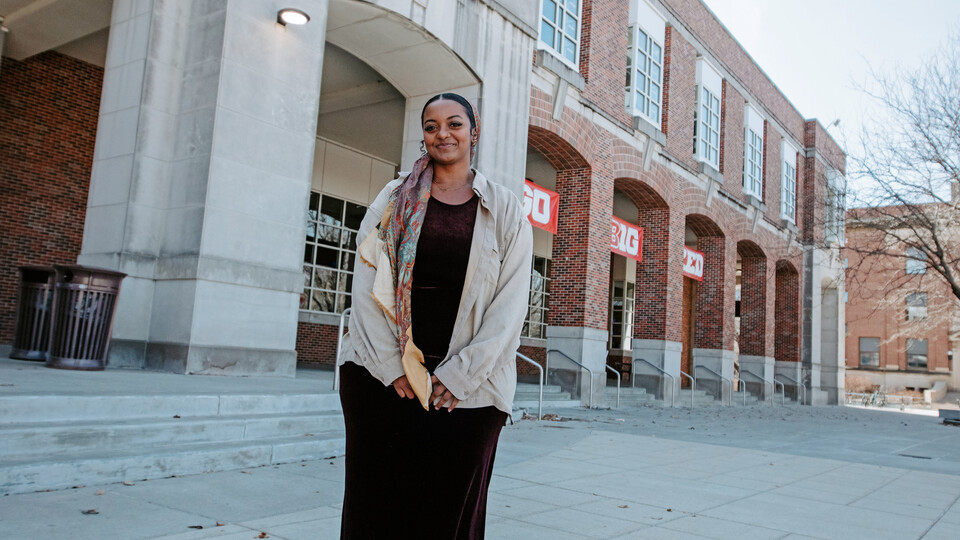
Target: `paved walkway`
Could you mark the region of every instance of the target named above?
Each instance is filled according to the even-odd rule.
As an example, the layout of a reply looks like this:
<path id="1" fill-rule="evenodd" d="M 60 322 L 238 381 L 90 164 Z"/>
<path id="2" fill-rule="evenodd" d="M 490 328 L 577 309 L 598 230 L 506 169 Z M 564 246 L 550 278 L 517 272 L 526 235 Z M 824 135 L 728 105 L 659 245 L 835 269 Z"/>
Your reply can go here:
<path id="1" fill-rule="evenodd" d="M 846 408 L 755 407 L 744 409 L 628 409 L 609 411 L 566 410 L 567 421 L 521 422 L 504 430 L 488 507 L 488 538 L 558 539 L 573 538 L 829 538 L 960 539 L 960 428 L 943 426 L 934 417 Z M 217 538 L 241 540 L 256 538 L 295 539 L 337 538 L 343 483 L 342 458 L 158 480 L 0 497 L 0 537 L 24 539 L 162 538 L 179 540 Z"/>

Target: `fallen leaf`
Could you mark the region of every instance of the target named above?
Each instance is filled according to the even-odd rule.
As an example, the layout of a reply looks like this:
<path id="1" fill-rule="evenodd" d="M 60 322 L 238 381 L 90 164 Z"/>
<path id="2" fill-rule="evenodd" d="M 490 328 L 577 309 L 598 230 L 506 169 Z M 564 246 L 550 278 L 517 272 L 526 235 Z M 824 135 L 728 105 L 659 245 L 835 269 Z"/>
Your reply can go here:
<path id="1" fill-rule="evenodd" d="M 90 510 L 85 510 L 81 512 L 82 514 L 87 515 L 95 515 L 99 514 L 98 510 L 94 509 L 88 509 Z"/>
<path id="2" fill-rule="evenodd" d="M 175 419 L 179 419 L 182 417 L 179 415 L 173 415 L 173 418 Z"/>
<path id="3" fill-rule="evenodd" d="M 266 532 L 262 532 L 257 536 L 253 538 L 269 538 L 269 537 Z"/>
<path id="4" fill-rule="evenodd" d="M 134 482 L 130 481 L 124 481 L 123 484 L 125 486 L 131 486 L 135 485 Z"/>
<path id="5" fill-rule="evenodd" d="M 248 475 L 252 474 L 252 472 L 248 471 L 241 471 L 242 474 L 248 474 Z"/>
<path id="6" fill-rule="evenodd" d="M 665 511 L 670 512 L 672 512 L 672 510 L 673 509 L 669 508 Z"/>
<path id="7" fill-rule="evenodd" d="M 99 491 L 95 492 L 95 495 L 98 496 L 104 495 L 106 493 L 102 490 L 97 490 Z"/>
<path id="8" fill-rule="evenodd" d="M 195 529 L 201 529 L 205 528 L 201 525 L 194 525 L 192 526 L 188 526 L 188 528 Z"/>
<path id="9" fill-rule="evenodd" d="M 623 505 L 618 506 L 618 508 L 624 509 L 628 508 L 628 505 L 625 504 Z"/>
<path id="10" fill-rule="evenodd" d="M 221 522 L 217 521 L 216 524 L 217 527 L 223 527 L 225 524 Z"/>
<path id="11" fill-rule="evenodd" d="M 76 489 L 83 488 L 86 486 L 84 485 L 74 485 L 76 486 L 72 486 L 71 489 Z"/>

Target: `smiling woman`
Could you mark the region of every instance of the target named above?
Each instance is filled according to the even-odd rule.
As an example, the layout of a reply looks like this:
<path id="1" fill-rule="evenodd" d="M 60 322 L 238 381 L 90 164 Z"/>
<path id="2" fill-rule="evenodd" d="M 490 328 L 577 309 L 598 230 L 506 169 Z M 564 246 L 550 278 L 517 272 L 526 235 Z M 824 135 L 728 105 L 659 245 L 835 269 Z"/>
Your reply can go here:
<path id="1" fill-rule="evenodd" d="M 353 315 L 344 342 L 341 393 L 346 429 L 346 476 L 341 538 L 431 537 L 436 538 L 483 538 L 486 500 L 499 434 L 509 413 L 516 384 L 515 354 L 526 309 L 533 235 L 516 196 L 470 167 L 480 130 L 473 106 L 457 94 L 440 94 L 428 100 L 421 114 L 424 152 L 407 177 L 389 183 L 370 207 L 357 233 L 362 240 L 353 285 Z"/>

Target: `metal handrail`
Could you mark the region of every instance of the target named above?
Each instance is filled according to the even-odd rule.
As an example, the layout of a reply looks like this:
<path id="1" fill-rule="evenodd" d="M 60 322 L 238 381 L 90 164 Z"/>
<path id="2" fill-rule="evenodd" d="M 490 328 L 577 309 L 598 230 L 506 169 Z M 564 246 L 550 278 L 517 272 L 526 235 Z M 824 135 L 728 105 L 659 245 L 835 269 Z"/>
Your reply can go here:
<path id="1" fill-rule="evenodd" d="M 781 406 L 785 406 L 785 385 L 774 378 L 772 382 L 776 385 L 779 384 L 781 387 Z M 775 398 L 775 385 L 774 387 L 774 400 Z"/>
<path id="2" fill-rule="evenodd" d="M 768 384 L 771 384 L 771 392 L 775 395 L 775 387 L 770 383 L 758 375 L 746 370 L 741 369 L 740 372 L 741 380 L 743 379 L 743 375 L 749 375 L 753 377 L 759 381 L 764 387 Z M 773 403 L 773 399 L 771 399 L 771 406 Z M 746 401 L 744 395 L 744 402 Z"/>
<path id="3" fill-rule="evenodd" d="M 610 366 L 605 364 L 606 369 L 612 372 L 616 375 L 617 379 L 617 404 L 616 408 L 620 408 L 620 396 L 621 380 L 621 376 L 619 372 Z"/>
<path id="4" fill-rule="evenodd" d="M 595 372 L 586 366 L 575 360 L 568 355 L 561 351 L 557 349 L 549 349 L 545 352 L 548 357 L 550 352 L 555 352 L 560 354 L 565 357 L 570 361 L 574 363 L 589 372 L 591 377 L 589 388 L 590 388 L 589 397 L 590 406 L 587 408 L 592 408 L 594 403 L 593 399 L 593 388 Z"/>
<path id="5" fill-rule="evenodd" d="M 740 387 L 739 391 L 743 396 L 742 401 L 743 399 L 743 406 L 746 406 L 747 388 L 746 390 L 745 382 L 742 378 L 737 379 L 738 383 L 739 388 Z"/>
<path id="6" fill-rule="evenodd" d="M 333 386 L 333 391 L 338 391 L 340 378 L 340 358 L 342 346 L 343 329 L 344 329 L 346 317 L 351 313 L 352 307 L 345 309 L 341 314 L 339 324 L 335 363 L 335 374 Z"/>
<path id="7" fill-rule="evenodd" d="M 729 383 L 731 391 L 730 402 L 730 406 L 732 406 L 732 395 L 734 391 L 733 386 L 733 380 L 724 377 L 715 371 L 705 366 L 701 365 L 694 365 L 694 371 L 697 369 L 702 369 L 707 371 L 717 377 L 721 382 L 721 404 L 723 403 L 722 394 L 722 382 L 725 381 Z"/>
<path id="8" fill-rule="evenodd" d="M 539 371 L 539 392 L 538 413 L 537 420 L 542 419 L 542 412 L 543 392 L 545 377 L 543 366 L 524 355 L 518 352 L 517 351 L 516 356 L 521 359 L 535 366 Z"/>
<path id="9" fill-rule="evenodd" d="M 694 407 L 694 402 L 696 387 L 696 379 L 692 376 L 681 370 L 680 371 L 681 376 L 685 376 L 691 380 L 691 409 L 695 408 Z"/>
<path id="10" fill-rule="evenodd" d="M 672 382 L 673 391 L 671 393 L 671 408 L 675 407 L 677 383 L 676 378 L 672 375 L 659 367 L 644 359 L 640 358 L 633 358 L 634 365 L 638 361 L 642 362 L 657 370 L 664 375 L 670 378 Z"/>
<path id="11" fill-rule="evenodd" d="M 801 398 L 801 404 L 805 406 L 805 401 L 806 385 L 801 381 L 799 381 L 788 376 L 783 374 L 775 374 L 774 379 L 779 376 L 789 381 L 794 383 L 794 386 L 798 386 L 802 389 Z"/>

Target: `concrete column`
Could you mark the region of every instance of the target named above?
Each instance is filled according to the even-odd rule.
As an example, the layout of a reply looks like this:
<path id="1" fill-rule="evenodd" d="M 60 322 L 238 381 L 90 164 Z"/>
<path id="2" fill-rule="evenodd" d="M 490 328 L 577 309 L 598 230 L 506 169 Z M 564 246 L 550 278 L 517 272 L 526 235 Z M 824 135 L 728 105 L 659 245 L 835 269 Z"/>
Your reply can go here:
<path id="1" fill-rule="evenodd" d="M 741 354 L 739 357 L 740 373 L 749 372 L 764 381 L 762 384 L 754 377 L 742 377 L 748 386 L 759 387 L 760 391 L 758 394 L 763 401 L 770 401 L 776 393 L 776 385 L 773 383 L 775 359 L 771 357 L 746 355 Z"/>
<path id="2" fill-rule="evenodd" d="M 605 363 L 606 365 L 608 331 L 581 327 L 563 327 L 547 326 L 547 371 L 562 370 L 570 374 L 580 373 L 579 391 L 582 405 L 586 407 L 599 407 L 605 404 L 606 374 Z M 560 354 L 548 352 L 555 349 L 560 351 L 593 372 L 592 376 Z"/>
<path id="3" fill-rule="evenodd" d="M 311 176 L 327 12 L 327 0 L 306 0 L 297 5 L 312 17 L 308 25 L 283 27 L 275 22 L 281 2 L 139 2 L 116 0 L 109 41 L 101 113 L 81 262 L 118 269 L 129 274 L 119 301 L 111 363 L 186 373 L 294 375 L 295 341 L 305 215 Z"/>
<path id="4" fill-rule="evenodd" d="M 674 394 L 679 390 L 682 352 L 682 343 L 673 341 L 646 339 L 636 339 L 632 341 L 633 352 L 632 375 L 632 385 L 645 387 L 648 392 L 654 393 L 663 400 L 664 404 L 675 403 Z M 665 376 L 645 362 L 648 362 L 662 369 L 673 378 Z"/>
<path id="5" fill-rule="evenodd" d="M 717 349 L 693 348 L 693 366 L 703 366 L 719 374 L 724 378 L 732 381 L 734 377 L 734 360 L 735 356 L 733 350 Z M 716 380 L 715 376 L 694 368 L 695 373 L 690 373 L 698 378 L 702 376 L 711 381 L 715 381 L 719 384 L 721 389 L 720 396 L 720 401 L 725 403 L 732 397 L 730 385 L 726 383 L 721 383 Z"/>

